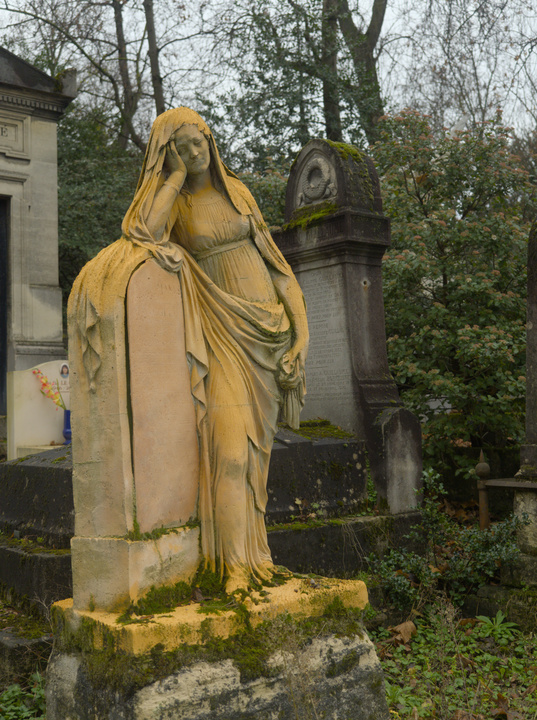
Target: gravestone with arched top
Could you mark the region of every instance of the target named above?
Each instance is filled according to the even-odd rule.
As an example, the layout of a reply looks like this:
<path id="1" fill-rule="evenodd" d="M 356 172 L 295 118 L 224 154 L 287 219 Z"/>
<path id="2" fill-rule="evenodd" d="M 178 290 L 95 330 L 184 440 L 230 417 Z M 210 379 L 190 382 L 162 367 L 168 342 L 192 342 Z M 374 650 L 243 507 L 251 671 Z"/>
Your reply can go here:
<path id="1" fill-rule="evenodd" d="M 366 441 L 369 465 L 378 493 L 386 502 L 391 512 L 402 512 L 414 508 L 417 503 L 416 491 L 421 485 L 421 431 L 418 419 L 402 405 L 396 385 L 390 374 L 387 358 L 381 268 L 382 257 L 390 242 L 390 220 L 383 215 L 379 180 L 372 160 L 351 145 L 316 139 L 309 142 L 301 151 L 292 167 L 287 187 L 285 217 L 286 224 L 274 237 L 297 277 L 306 298 L 311 338 L 307 369 L 307 394 L 302 419 L 326 418 Z"/>

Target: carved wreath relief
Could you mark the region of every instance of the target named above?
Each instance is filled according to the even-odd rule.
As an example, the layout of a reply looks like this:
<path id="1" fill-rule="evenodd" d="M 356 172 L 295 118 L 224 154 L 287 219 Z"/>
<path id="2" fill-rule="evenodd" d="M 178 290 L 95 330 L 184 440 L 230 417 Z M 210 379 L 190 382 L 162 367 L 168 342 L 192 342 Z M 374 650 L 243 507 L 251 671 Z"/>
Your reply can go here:
<path id="1" fill-rule="evenodd" d="M 298 207 L 314 203 L 334 197 L 337 193 L 335 173 L 334 169 L 330 163 L 320 153 L 315 153 L 306 161 L 299 177 L 297 185 L 298 193 Z"/>

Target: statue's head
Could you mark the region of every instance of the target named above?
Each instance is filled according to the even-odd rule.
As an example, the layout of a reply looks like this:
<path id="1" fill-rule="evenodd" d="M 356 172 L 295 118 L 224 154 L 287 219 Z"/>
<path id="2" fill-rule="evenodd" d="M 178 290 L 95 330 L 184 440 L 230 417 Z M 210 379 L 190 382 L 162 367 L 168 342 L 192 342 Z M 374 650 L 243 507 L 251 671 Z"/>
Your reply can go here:
<path id="1" fill-rule="evenodd" d="M 145 157 L 134 199 L 123 220 L 122 227 L 124 236 L 143 244 L 156 244 L 155 240 L 148 231 L 145 225 L 145 218 L 152 206 L 155 195 L 167 177 L 166 154 L 170 141 L 175 142 L 177 149 L 187 168 L 188 175 L 203 173 L 210 169 L 214 186 L 225 193 L 236 210 L 243 215 L 251 214 L 251 196 L 246 188 L 224 164 L 221 160 L 211 131 L 203 119 L 194 110 L 184 107 L 167 110 L 156 118 L 152 126 Z M 170 228 L 162 237 L 168 238 Z"/>
<path id="2" fill-rule="evenodd" d="M 198 147 L 209 150 L 207 169 L 212 158 L 216 164 L 220 161 L 211 131 L 203 119 L 194 111 L 185 107 L 169 109 L 156 118 L 153 124 L 146 152 L 145 167 L 145 172 L 150 171 L 154 168 L 160 172 L 163 157 L 167 143 L 172 139 L 176 142 L 176 146 L 182 146 L 187 149 L 191 140 L 196 140 L 200 143 Z M 185 163 L 190 174 L 189 163 Z M 195 171 L 196 162 L 191 167 Z"/>
<path id="3" fill-rule="evenodd" d="M 201 176 L 209 169 L 211 158 L 210 146 L 208 138 L 200 131 L 197 125 L 191 124 L 184 124 L 171 136 L 180 157 L 183 161 L 186 167 L 188 176 Z"/>

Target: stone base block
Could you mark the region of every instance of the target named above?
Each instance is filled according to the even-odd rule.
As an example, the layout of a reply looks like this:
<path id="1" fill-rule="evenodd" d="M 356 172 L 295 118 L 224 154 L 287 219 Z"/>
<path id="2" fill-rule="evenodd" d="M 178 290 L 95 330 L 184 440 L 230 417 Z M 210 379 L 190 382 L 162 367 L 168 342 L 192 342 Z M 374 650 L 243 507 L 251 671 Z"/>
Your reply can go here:
<path id="1" fill-rule="evenodd" d="M 421 501 L 419 495 L 422 485 L 422 452 L 421 427 L 418 418 L 407 409 L 400 407 L 384 409 L 367 430 L 372 476 L 379 495 L 385 499 L 392 515 L 417 509 Z"/>
<path id="2" fill-rule="evenodd" d="M 74 537 L 71 541 L 71 548 L 73 579 L 73 602 L 76 609 L 82 611 L 92 609 L 114 612 L 124 609 L 147 593 L 153 585 L 173 584 L 181 580 L 190 582 L 196 572 L 200 562 L 199 537 L 199 528 L 185 528 L 166 534 L 155 540 L 132 541 L 113 537 L 94 538 Z"/>
<path id="3" fill-rule="evenodd" d="M 365 635 L 351 638 L 339 638 L 332 635 L 314 639 L 305 649 L 284 654 L 276 652 L 271 659 L 275 673 L 269 677 L 260 677 L 247 682 L 241 682 L 240 672 L 231 660 L 197 663 L 143 688 L 129 698 L 103 686 L 95 688 L 88 680 L 80 654 L 54 654 L 47 669 L 47 720 L 95 720 L 99 719 L 124 720 L 294 720 L 298 717 L 326 718 L 332 720 L 386 720 L 389 716 L 386 700 L 382 670 L 371 640 Z"/>
<path id="4" fill-rule="evenodd" d="M 503 566 L 501 573 L 501 583 L 508 587 L 537 589 L 537 555 L 532 555 L 520 552 L 508 566 Z"/>
<path id="5" fill-rule="evenodd" d="M 198 603 L 182 606 L 168 613 L 152 616 L 137 623 L 118 624 L 118 613 L 79 610 L 74 607 L 72 599 L 57 602 L 53 607 L 53 620 L 56 634 L 66 646 L 84 649 L 90 646 L 98 650 L 112 646 L 118 651 L 137 655 L 146 653 L 159 644 L 166 651 L 174 650 L 183 643 L 202 644 L 208 636 L 226 638 L 239 630 L 243 619 L 232 610 L 217 613 L 205 613 Z M 254 627 L 283 613 L 288 613 L 297 619 L 320 616 L 336 596 L 346 607 L 363 608 L 368 604 L 367 589 L 363 581 L 331 579 L 292 578 L 281 586 L 265 589 L 266 596 L 255 592 L 243 603 L 249 614 L 250 627 Z"/>
<path id="6" fill-rule="evenodd" d="M 344 581 L 296 576 L 283 585 L 252 594 L 241 606 L 229 599 L 235 610 L 209 614 L 196 602 L 169 613 L 142 618 L 138 623 L 118 625 L 117 615 L 74 611 L 70 600 L 54 605 L 55 650 L 47 668 L 47 720 L 291 720 L 301 717 L 336 720 L 387 720 L 388 715 L 382 670 L 376 652 L 357 616 L 344 608 L 363 608 L 367 602 L 367 589 L 361 581 Z"/>

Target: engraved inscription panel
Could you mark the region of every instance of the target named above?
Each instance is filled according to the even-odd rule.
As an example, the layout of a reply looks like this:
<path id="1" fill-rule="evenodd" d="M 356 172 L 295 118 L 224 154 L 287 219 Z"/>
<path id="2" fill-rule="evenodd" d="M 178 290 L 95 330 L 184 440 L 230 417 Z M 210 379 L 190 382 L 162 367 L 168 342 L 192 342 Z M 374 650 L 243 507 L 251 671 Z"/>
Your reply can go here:
<path id="1" fill-rule="evenodd" d="M 305 408 L 302 414 L 303 419 L 319 417 L 327 418 L 336 423 L 346 425 L 353 424 L 355 405 L 353 395 L 351 350 L 346 311 L 343 266 L 337 265 L 296 273 L 306 299 L 310 332 L 310 346 L 307 364 L 307 391 Z"/>
<path id="2" fill-rule="evenodd" d="M 19 152 L 23 152 L 24 148 L 24 141 L 23 124 L 21 120 L 11 119 L 4 116 L 0 116 L 0 149 L 5 148 Z"/>

